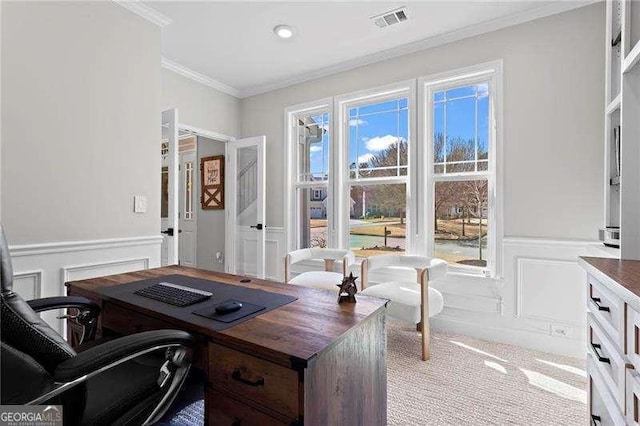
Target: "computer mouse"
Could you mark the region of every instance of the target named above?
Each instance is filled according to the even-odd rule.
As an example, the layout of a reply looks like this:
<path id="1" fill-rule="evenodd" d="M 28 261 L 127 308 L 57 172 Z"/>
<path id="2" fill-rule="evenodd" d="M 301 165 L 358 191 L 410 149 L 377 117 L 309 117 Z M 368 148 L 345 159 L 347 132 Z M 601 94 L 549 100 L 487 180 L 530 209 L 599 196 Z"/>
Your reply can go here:
<path id="1" fill-rule="evenodd" d="M 227 301 L 229 302 L 224 302 L 220 304 L 215 307 L 215 312 L 218 314 L 226 314 L 237 311 L 243 307 L 242 303 L 234 301 Z"/>

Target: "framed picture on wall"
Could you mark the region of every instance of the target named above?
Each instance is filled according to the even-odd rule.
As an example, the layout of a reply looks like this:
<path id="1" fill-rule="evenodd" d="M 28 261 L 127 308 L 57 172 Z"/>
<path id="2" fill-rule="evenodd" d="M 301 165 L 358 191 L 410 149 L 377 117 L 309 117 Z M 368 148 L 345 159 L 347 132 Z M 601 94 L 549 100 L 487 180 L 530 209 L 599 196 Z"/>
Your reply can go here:
<path id="1" fill-rule="evenodd" d="M 221 155 L 217 156 L 205 157 L 201 159 L 201 205 L 203 210 L 209 210 L 224 209 L 224 156 Z"/>

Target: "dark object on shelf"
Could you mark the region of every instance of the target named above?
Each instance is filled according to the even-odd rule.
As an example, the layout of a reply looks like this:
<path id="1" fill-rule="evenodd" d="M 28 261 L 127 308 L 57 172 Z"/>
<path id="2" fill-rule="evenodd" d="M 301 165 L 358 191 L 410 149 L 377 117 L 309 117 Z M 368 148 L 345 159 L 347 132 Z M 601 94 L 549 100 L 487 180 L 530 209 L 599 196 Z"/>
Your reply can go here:
<path id="1" fill-rule="evenodd" d="M 614 134 L 614 138 L 613 142 L 614 144 L 615 160 L 615 176 L 619 177 L 621 169 L 620 146 L 620 126 L 616 126 L 613 130 Z"/>
<path id="2" fill-rule="evenodd" d="M 357 277 L 354 277 L 352 272 L 350 275 L 344 278 L 341 284 L 336 284 L 340 288 L 339 291 L 338 303 L 344 303 L 342 302 L 352 303 L 356 303 L 355 295 L 357 292 L 357 288 L 355 284 Z"/>
<path id="3" fill-rule="evenodd" d="M 604 245 L 609 247 L 616 248 L 620 248 L 620 227 L 614 226 L 610 226 L 602 230 L 602 235 L 601 240 L 603 241 Z"/>
<path id="4" fill-rule="evenodd" d="M 615 38 L 615 39 L 612 40 L 611 45 L 613 47 L 617 47 L 621 42 L 621 29 L 617 34 Z"/>

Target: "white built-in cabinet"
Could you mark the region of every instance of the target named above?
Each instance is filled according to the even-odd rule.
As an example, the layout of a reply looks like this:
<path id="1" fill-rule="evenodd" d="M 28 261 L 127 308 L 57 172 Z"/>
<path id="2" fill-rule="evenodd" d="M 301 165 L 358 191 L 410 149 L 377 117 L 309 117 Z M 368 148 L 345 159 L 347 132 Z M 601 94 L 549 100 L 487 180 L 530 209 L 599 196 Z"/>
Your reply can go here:
<path id="1" fill-rule="evenodd" d="M 607 0 L 606 5 L 606 66 L 605 147 L 605 227 L 620 227 L 620 258 L 625 259 L 640 259 L 640 0 Z"/>

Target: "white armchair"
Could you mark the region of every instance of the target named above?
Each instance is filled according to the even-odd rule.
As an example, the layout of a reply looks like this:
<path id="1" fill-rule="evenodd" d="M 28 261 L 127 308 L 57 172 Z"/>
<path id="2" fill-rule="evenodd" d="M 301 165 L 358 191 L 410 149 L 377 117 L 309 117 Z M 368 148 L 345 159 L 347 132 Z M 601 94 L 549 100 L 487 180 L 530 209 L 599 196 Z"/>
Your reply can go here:
<path id="1" fill-rule="evenodd" d="M 318 248 L 308 248 L 293 251 L 287 254 L 285 258 L 285 282 L 291 284 L 323 289 L 337 291 L 337 285 L 341 283 L 344 277 L 348 275 L 350 265 L 354 263 L 355 259 L 353 252 L 346 250 Z M 324 270 L 320 271 L 308 271 L 291 278 L 291 268 L 293 264 L 306 260 L 324 260 Z M 342 261 L 342 273 L 334 272 L 335 261 Z"/>
<path id="2" fill-rule="evenodd" d="M 391 317 L 414 324 L 418 324 L 418 330 L 422 330 L 422 359 L 426 361 L 430 356 L 430 332 L 428 318 L 436 315 L 442 311 L 444 306 L 442 294 L 437 290 L 429 286 L 429 281 L 437 280 L 445 276 L 447 271 L 447 262 L 440 259 L 416 256 L 390 254 L 386 255 L 373 256 L 363 260 L 361 266 L 361 294 L 388 299 L 387 314 Z M 417 281 L 392 281 L 376 283 L 369 283 L 368 279 L 369 273 L 375 270 L 381 270 L 387 268 L 398 268 L 417 270 Z"/>

